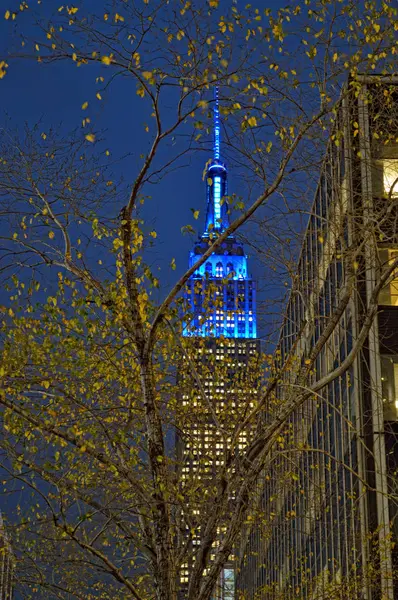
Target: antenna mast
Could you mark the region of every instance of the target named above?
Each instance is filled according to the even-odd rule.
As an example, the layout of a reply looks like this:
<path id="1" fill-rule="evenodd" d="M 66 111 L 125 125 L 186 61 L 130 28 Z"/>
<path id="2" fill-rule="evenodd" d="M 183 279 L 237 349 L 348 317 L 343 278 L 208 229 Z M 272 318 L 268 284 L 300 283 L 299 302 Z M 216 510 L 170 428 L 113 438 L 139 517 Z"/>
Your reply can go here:
<path id="1" fill-rule="evenodd" d="M 214 90 L 214 98 L 215 102 L 214 107 L 214 159 L 219 161 L 220 157 L 220 131 L 219 108 L 219 99 L 218 86 L 216 86 Z"/>

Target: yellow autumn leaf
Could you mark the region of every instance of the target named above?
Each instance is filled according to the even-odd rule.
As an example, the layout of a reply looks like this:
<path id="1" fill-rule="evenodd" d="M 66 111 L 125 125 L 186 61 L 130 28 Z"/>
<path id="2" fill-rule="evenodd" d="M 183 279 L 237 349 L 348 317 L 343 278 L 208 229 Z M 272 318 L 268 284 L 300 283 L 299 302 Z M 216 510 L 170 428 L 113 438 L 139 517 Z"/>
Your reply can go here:
<path id="1" fill-rule="evenodd" d="M 95 141 L 95 135 L 93 134 L 87 134 L 85 137 L 86 140 L 92 143 Z"/>
<path id="2" fill-rule="evenodd" d="M 98 100 L 101 100 L 102 98 L 101 94 L 98 92 L 97 92 L 96 96 Z"/>
<path id="3" fill-rule="evenodd" d="M 55 235 L 53 231 L 50 231 L 48 235 L 49 238 L 52 239 L 56 236 Z"/>
<path id="4" fill-rule="evenodd" d="M 379 34 L 380 29 L 380 25 L 378 23 L 375 23 L 374 22 L 373 27 L 377 34 L 378 32 Z"/>
<path id="5" fill-rule="evenodd" d="M 155 231 L 151 231 L 150 234 L 151 237 L 156 238 L 157 236 L 157 232 Z"/>
<path id="6" fill-rule="evenodd" d="M 8 9 L 5 13 L 4 17 L 7 21 L 10 18 L 11 14 L 9 10 Z"/>
<path id="7" fill-rule="evenodd" d="M 123 241 L 119 238 L 115 238 L 113 241 L 113 248 L 116 250 L 123 246 Z"/>
<path id="8" fill-rule="evenodd" d="M 8 66 L 8 64 L 4 61 L 0 61 L 0 79 L 4 78 L 4 77 L 6 74 L 6 69 Z"/>
<path id="9" fill-rule="evenodd" d="M 148 80 L 152 78 L 152 72 L 150 71 L 144 71 L 143 70 L 142 75 L 144 78 L 144 79 Z"/>
<path id="10" fill-rule="evenodd" d="M 251 116 L 247 121 L 249 126 L 254 127 L 257 125 L 257 120 L 255 116 Z"/>
<path id="11" fill-rule="evenodd" d="M 336 62 L 338 59 L 338 55 L 336 51 L 333 55 L 333 62 Z"/>
<path id="12" fill-rule="evenodd" d="M 106 65 L 110 65 L 112 61 L 112 58 L 109 56 L 105 55 L 101 57 L 101 62 Z"/>
<path id="13" fill-rule="evenodd" d="M 198 219 L 200 212 L 201 211 L 197 210 L 193 212 L 193 215 L 195 219 Z"/>
<path id="14" fill-rule="evenodd" d="M 42 380 L 42 384 L 45 389 L 48 389 L 50 386 L 50 382 L 47 380 L 43 381 Z"/>
<path id="15" fill-rule="evenodd" d="M 84 110 L 86 110 L 88 106 L 89 103 L 87 101 L 83 103 L 81 108 Z"/>

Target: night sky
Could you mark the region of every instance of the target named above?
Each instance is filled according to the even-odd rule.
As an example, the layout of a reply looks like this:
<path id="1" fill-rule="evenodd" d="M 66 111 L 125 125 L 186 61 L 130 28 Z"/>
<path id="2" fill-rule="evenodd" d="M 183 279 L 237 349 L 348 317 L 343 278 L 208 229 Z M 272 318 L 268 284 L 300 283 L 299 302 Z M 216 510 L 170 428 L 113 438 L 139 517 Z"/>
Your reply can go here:
<path id="1" fill-rule="evenodd" d="M 61 135 L 80 127 L 82 138 L 89 130 L 81 128 L 81 121 L 86 116 L 91 117 L 92 130 L 103 132 L 95 150 L 104 153 L 107 148 L 112 153 L 108 159 L 116 162 L 114 169 L 115 179 L 122 176 L 126 182 L 133 180 L 142 161 L 139 154 L 147 152 L 151 138 L 145 131 L 144 123 L 151 121 L 144 108 L 148 106 L 137 96 L 135 80 L 124 78 L 115 79 L 108 91 L 101 91 L 102 101 L 97 100 L 95 93 L 101 89 L 94 81 L 107 67 L 103 66 L 77 67 L 70 60 L 43 65 L 32 59 L 18 60 L 8 60 L 9 68 L 6 77 L 0 81 L 0 127 L 7 129 L 22 128 L 25 123 L 31 127 L 40 121 L 40 129 L 44 132 L 54 126 Z M 150 227 L 156 229 L 158 236 L 155 246 L 147 257 L 153 268 L 161 267 L 160 279 L 162 285 L 160 296 L 164 293 L 188 265 L 188 256 L 194 240 L 193 236 L 181 234 L 181 228 L 189 223 L 200 232 L 204 226 L 205 204 L 205 185 L 202 179 L 203 168 L 212 151 L 212 138 L 208 135 L 208 143 L 190 157 L 180 169 L 172 173 L 159 184 L 151 186 L 152 199 L 146 202 L 143 214 Z M 16 25 L 4 19 L 1 13 L 0 18 L 0 58 L 6 58 L 9 53 L 20 49 L 13 27 L 21 27 L 25 35 L 29 36 L 28 15 L 20 14 Z M 244 193 L 240 186 L 239 175 L 234 169 L 229 169 L 229 193 Z M 250 270 L 255 278 L 261 280 L 264 269 L 248 251 Z M 92 1 L 75 3 L 79 8 L 95 6 L 97 11 L 100 3 Z M 198 222 L 193 219 L 192 208 L 201 210 Z M 1 9 L 17 7 L 10 0 L 7 5 L 1 0 Z M 267 5 L 278 8 L 284 5 L 281 1 L 275 0 Z M 177 268 L 174 272 L 169 267 L 172 257 L 176 259 Z M 83 112 L 82 103 L 89 101 L 89 108 Z M 121 206 L 117 206 L 112 216 L 117 216 Z M 51 1 L 47 6 L 53 10 L 55 5 Z M 264 293 L 259 293 L 260 300 L 264 298 Z M 224 147 L 221 143 L 221 157 Z M 171 99 L 170 108 L 174 109 Z M 40 11 L 49 10 L 44 7 Z"/>

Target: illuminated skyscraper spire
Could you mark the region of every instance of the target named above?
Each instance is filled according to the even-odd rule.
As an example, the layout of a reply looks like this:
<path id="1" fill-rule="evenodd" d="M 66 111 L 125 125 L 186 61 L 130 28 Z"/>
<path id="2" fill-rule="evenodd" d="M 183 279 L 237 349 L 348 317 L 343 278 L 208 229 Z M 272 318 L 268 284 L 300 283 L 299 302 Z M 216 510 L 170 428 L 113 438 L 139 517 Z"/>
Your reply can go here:
<path id="1" fill-rule="evenodd" d="M 210 336 L 223 336 L 231 338 L 256 338 L 256 293 L 255 284 L 248 272 L 247 258 L 242 244 L 231 234 L 212 255 L 194 272 L 187 285 L 187 295 L 194 317 L 194 325 L 190 332 L 187 328 L 183 335 Z M 209 246 L 211 240 L 229 227 L 229 209 L 227 199 L 227 168 L 220 158 L 220 124 L 218 88 L 215 86 L 213 110 L 214 136 L 213 157 L 207 162 L 206 175 L 206 185 L 207 205 L 205 230 L 196 243 L 190 255 L 190 266 L 194 265 Z M 204 291 L 210 280 L 217 286 L 218 306 L 214 305 L 214 312 L 210 311 L 206 318 L 203 317 Z"/>

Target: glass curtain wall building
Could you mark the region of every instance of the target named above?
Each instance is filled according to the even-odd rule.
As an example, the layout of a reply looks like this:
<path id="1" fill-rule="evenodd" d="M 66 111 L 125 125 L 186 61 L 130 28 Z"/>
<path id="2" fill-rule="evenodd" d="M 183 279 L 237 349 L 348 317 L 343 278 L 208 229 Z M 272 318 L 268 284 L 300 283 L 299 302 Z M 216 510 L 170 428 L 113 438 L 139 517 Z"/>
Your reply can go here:
<path id="1" fill-rule="evenodd" d="M 195 366 L 201 381 L 202 390 L 216 415 L 222 420 L 230 408 L 230 422 L 235 418 L 240 401 L 247 402 L 247 396 L 243 398 L 239 390 L 241 379 L 245 377 L 248 363 L 258 352 L 256 324 L 256 290 L 255 283 L 249 274 L 247 257 L 243 245 L 231 234 L 206 261 L 194 271 L 185 288 L 184 335 L 193 344 Z M 184 393 L 184 380 L 180 377 L 180 385 L 183 407 L 192 408 L 185 417 L 176 441 L 178 463 L 182 467 L 181 480 L 194 481 L 205 491 L 210 484 L 212 474 L 219 469 L 223 460 L 225 440 L 209 409 L 195 412 L 199 400 Z M 214 151 L 212 159 L 208 162 L 205 175 L 207 204 L 204 230 L 190 252 L 189 267 L 194 266 L 218 235 L 224 232 L 229 226 L 228 186 L 227 167 L 220 157 L 220 127 L 218 93 L 216 89 L 214 104 Z M 234 568 L 231 562 L 223 571 L 214 599 L 235 600 Z M 193 536 L 191 554 L 181 568 L 179 585 L 181 598 L 185 598 L 190 573 L 200 541 L 200 530 Z M 247 433 L 243 431 L 239 438 L 239 448 L 247 443 Z"/>
<path id="2" fill-rule="evenodd" d="M 246 532 L 241 546 L 237 590 L 237 600 L 308 600 L 336 598 L 391 600 L 398 597 L 396 578 L 398 522 L 396 518 L 398 447 L 398 269 L 378 296 L 377 312 L 363 347 L 350 366 L 292 414 L 281 443 L 274 450 L 269 469 L 258 483 L 258 502 L 263 518 Z M 282 373 L 277 396 L 281 403 L 300 386 L 317 382 L 343 364 L 352 351 L 365 320 L 365 311 L 372 301 L 375 288 L 383 271 L 398 255 L 398 78 L 373 76 L 358 78 L 345 89 L 336 118 L 336 129 L 327 149 L 296 272 L 296 283 L 291 293 L 279 342 L 278 357 Z M 322 337 L 342 306 L 342 311 L 305 382 L 298 379 L 312 350 Z M 350 298 L 344 307 L 344 297 Z"/>
<path id="3" fill-rule="evenodd" d="M 12 600 L 13 594 L 13 584 L 14 562 L 14 554 L 13 556 L 11 545 L 4 527 L 3 519 L 0 512 L 0 600 Z"/>

